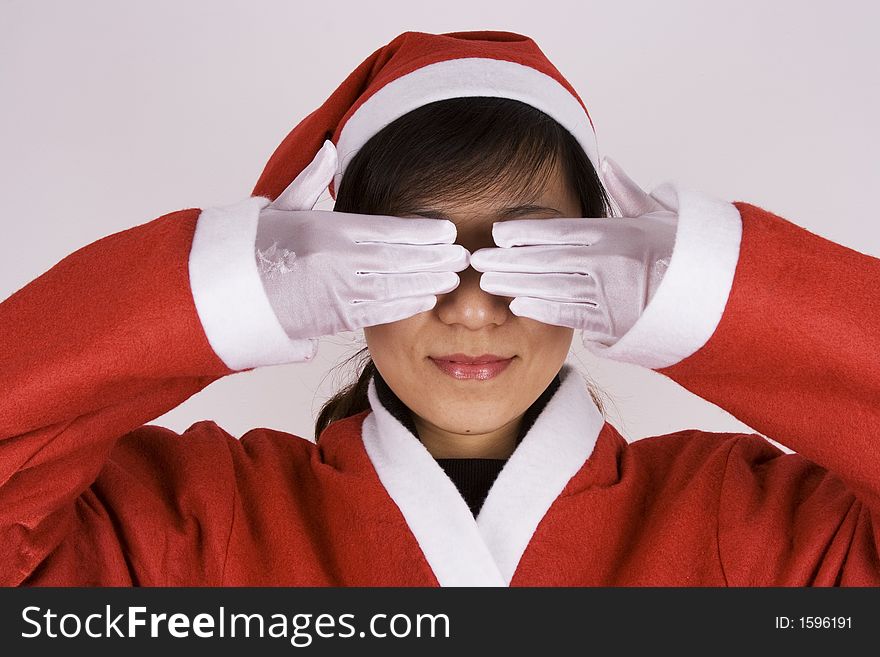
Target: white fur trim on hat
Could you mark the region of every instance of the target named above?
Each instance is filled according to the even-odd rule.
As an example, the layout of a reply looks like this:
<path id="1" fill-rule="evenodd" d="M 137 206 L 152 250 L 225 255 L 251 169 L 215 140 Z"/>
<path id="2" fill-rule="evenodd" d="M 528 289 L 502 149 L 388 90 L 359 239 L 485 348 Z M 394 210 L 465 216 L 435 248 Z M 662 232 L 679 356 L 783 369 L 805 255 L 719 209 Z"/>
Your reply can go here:
<path id="1" fill-rule="evenodd" d="M 344 124 L 337 143 L 340 160 L 339 167 L 333 181 L 334 189 L 338 189 L 347 164 L 365 143 L 382 128 L 410 111 L 429 103 L 450 98 L 483 96 L 509 98 L 526 103 L 544 112 L 572 133 L 597 169 L 599 160 L 597 141 L 588 115 L 576 97 L 554 78 L 528 66 L 512 62 L 488 58 L 459 58 L 427 65 L 390 82 L 367 99 Z"/>

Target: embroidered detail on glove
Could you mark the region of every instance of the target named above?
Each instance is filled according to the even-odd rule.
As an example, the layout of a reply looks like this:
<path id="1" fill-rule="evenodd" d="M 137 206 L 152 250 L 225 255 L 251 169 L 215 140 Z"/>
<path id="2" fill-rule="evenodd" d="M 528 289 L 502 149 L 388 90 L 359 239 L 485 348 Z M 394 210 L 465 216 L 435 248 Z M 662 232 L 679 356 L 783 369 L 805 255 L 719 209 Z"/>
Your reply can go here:
<path id="1" fill-rule="evenodd" d="M 274 279 L 293 271 L 293 264 L 296 258 L 296 253 L 286 248 L 279 249 L 276 241 L 271 246 L 264 250 L 257 249 L 256 251 L 258 266 L 261 273 L 268 279 Z"/>

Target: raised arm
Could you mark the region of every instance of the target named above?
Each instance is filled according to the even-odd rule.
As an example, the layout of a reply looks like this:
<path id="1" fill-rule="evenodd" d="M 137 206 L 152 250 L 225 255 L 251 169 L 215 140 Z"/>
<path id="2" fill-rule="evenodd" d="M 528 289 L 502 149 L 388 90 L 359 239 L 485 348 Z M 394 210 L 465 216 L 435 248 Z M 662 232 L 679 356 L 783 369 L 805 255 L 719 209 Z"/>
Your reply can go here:
<path id="1" fill-rule="evenodd" d="M 335 150 L 330 142 L 274 203 L 257 196 L 227 207 L 176 212 L 102 239 L 77 251 L 0 304 L 0 389 L 5 390 L 0 421 L 0 583 L 206 583 L 219 580 L 230 526 L 235 485 L 232 458 L 248 458 L 244 451 L 227 449 L 234 439 L 211 422 L 198 422 L 182 435 L 146 423 L 167 412 L 221 376 L 262 366 L 310 360 L 316 351 L 318 336 L 402 318 L 433 307 L 437 295 L 458 286 L 457 272 L 467 266 L 468 252 L 453 243 L 456 230 L 451 222 L 313 211 L 309 210 L 336 170 Z"/>
<path id="2" fill-rule="evenodd" d="M 827 240 L 778 216 L 748 203 L 726 203 L 692 192 L 681 192 L 677 241 L 667 273 L 647 308 L 632 329 L 611 347 L 591 345 L 597 355 L 643 365 L 664 374 L 701 397 L 720 406 L 750 426 L 844 478 L 865 501 L 880 510 L 880 288 L 880 260 Z"/>
<path id="3" fill-rule="evenodd" d="M 124 584 L 136 579 L 152 583 L 163 578 L 157 563 L 128 564 L 113 522 L 119 509 L 104 509 L 100 490 L 88 490 L 106 464 L 116 442 L 126 434 L 175 407 L 213 381 L 232 372 L 213 351 L 201 327 L 189 285 L 188 256 L 200 211 L 186 209 L 104 238 L 73 253 L 0 304 L 0 390 L 4 390 L 0 414 L 0 578 L 4 585 L 21 584 L 55 554 L 72 561 L 76 547 L 84 548 L 78 563 L 67 563 L 62 570 L 69 583 L 83 582 Z M 173 503 L 166 494 L 152 512 L 165 513 L 171 522 Z M 132 497 L 149 494 L 146 488 L 136 492 L 133 478 L 126 478 Z M 136 537 L 142 541 L 165 541 L 161 535 Z M 91 545 L 70 545 L 74 536 Z M 161 486 L 150 483 L 151 493 L 161 494 Z M 100 564 L 89 563 L 93 550 Z M 212 467 L 221 467 L 216 456 Z"/>
<path id="4" fill-rule="evenodd" d="M 678 230 L 673 255 L 663 281 L 637 323 L 613 346 L 586 343 L 596 354 L 652 368 L 796 452 L 788 455 L 755 434 L 740 436 L 731 448 L 716 503 L 719 555 L 726 579 L 730 585 L 880 585 L 880 267 L 878 259 L 827 240 L 779 216 L 745 202 L 727 203 L 696 192 L 677 192 Z"/>
<path id="5" fill-rule="evenodd" d="M 289 339 L 271 309 L 257 274 L 253 243 L 260 212 L 269 200 L 253 197 L 228 208 L 182 210 L 103 238 L 76 251 L 0 304 L 0 527 L 0 584 L 195 584 L 219 581 L 231 519 L 234 482 L 227 434 L 211 422 L 196 423 L 181 436 L 165 428 L 143 425 L 170 410 L 220 377 L 267 363 L 306 360 L 314 353 L 314 341 Z M 239 326 L 250 319 L 247 332 L 218 332 L 218 321 Z M 242 318 L 238 297 L 265 312 Z M 320 190 L 299 189 L 301 202 L 314 202 Z M 219 317 L 216 306 L 225 302 L 226 316 Z"/>

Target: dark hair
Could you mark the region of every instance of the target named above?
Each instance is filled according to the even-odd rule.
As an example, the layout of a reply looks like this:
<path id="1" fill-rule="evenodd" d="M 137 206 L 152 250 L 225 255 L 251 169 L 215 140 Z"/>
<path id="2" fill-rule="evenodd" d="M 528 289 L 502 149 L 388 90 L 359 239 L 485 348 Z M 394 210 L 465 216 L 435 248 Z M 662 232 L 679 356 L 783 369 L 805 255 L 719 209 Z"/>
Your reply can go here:
<path id="1" fill-rule="evenodd" d="M 458 201 L 474 201 L 492 198 L 498 190 L 516 191 L 524 198 L 542 189 L 557 166 L 580 201 L 581 216 L 594 217 L 610 216 L 611 206 L 594 166 L 571 133 L 548 115 L 529 105 L 512 99 L 491 97 L 464 97 L 433 102 L 406 113 L 372 136 L 350 161 L 336 195 L 334 211 L 365 214 L 402 215 L 421 209 L 425 204 L 454 198 Z M 376 369 L 366 346 L 336 367 L 357 361 L 358 377 L 323 404 L 315 425 L 316 441 L 329 423 L 369 409 L 367 394 L 369 381 Z M 593 399 L 604 414 L 604 408 L 593 388 L 588 386 Z"/>

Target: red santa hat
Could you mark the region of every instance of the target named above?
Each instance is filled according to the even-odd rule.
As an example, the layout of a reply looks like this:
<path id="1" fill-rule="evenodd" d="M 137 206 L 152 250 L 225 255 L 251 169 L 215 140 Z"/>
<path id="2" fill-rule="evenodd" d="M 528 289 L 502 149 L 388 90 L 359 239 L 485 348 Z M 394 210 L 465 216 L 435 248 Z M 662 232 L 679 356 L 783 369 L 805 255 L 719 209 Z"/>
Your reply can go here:
<path id="1" fill-rule="evenodd" d="M 301 121 L 287 136 L 273 153 L 251 195 L 275 199 L 314 158 L 326 140 L 330 139 L 337 149 L 339 165 L 329 189 L 334 200 L 346 166 L 362 146 L 381 129 L 404 114 L 428 103 L 451 98 L 481 96 L 510 98 L 526 103 L 544 112 L 568 130 L 578 141 L 597 170 L 599 157 L 593 124 L 585 105 L 572 86 L 548 59 L 531 38 L 516 33 L 496 31 L 472 31 L 439 34 L 404 32 L 374 52 L 349 75 L 323 104 Z"/>

